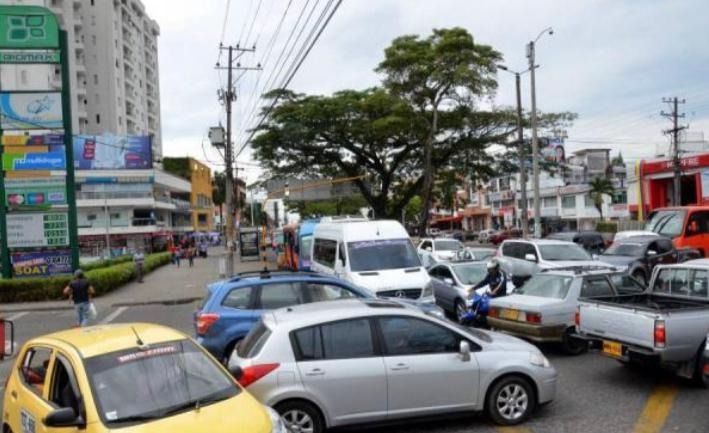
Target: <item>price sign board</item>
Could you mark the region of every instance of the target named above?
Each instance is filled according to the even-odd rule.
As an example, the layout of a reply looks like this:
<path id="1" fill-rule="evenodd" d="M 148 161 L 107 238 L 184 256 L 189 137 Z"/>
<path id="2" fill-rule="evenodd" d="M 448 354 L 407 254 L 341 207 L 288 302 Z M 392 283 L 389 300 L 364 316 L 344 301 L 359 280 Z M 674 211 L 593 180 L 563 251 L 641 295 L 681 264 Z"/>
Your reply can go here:
<path id="1" fill-rule="evenodd" d="M 68 229 L 68 217 L 67 213 L 30 213 L 20 214 L 12 213 L 7 215 L 8 246 L 11 248 L 19 248 L 53 246 L 65 246 L 69 245 Z"/>

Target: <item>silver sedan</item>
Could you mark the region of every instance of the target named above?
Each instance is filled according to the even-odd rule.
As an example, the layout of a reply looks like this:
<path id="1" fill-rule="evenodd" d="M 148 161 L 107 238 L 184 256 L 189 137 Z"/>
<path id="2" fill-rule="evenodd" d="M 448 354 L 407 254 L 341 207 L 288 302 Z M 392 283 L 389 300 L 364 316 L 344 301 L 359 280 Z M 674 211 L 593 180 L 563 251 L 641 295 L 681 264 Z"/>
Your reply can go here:
<path id="1" fill-rule="evenodd" d="M 292 432 L 322 433 L 327 428 L 363 423 L 380 422 L 447 413 L 484 411 L 499 425 L 514 425 L 525 421 L 538 405 L 550 402 L 556 394 L 557 372 L 537 348 L 519 339 L 502 334 L 460 327 L 449 321 L 437 319 L 393 301 L 359 299 L 301 305 L 266 313 L 233 353 L 229 365 L 234 376 L 256 398 L 276 409 Z"/>

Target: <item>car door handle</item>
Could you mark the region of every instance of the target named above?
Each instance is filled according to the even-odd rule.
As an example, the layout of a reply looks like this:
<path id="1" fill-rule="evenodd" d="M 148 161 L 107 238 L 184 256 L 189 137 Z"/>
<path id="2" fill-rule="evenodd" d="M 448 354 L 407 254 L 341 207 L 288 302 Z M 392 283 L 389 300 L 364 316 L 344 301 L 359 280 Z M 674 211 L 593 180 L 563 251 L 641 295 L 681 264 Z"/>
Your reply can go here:
<path id="1" fill-rule="evenodd" d="M 403 363 L 399 363 L 390 369 L 393 371 L 401 371 L 408 370 L 409 368 L 409 366 Z"/>
<path id="2" fill-rule="evenodd" d="M 305 374 L 307 375 L 305 376 L 321 376 L 325 374 L 326 373 L 322 370 L 318 368 L 311 370 Z"/>

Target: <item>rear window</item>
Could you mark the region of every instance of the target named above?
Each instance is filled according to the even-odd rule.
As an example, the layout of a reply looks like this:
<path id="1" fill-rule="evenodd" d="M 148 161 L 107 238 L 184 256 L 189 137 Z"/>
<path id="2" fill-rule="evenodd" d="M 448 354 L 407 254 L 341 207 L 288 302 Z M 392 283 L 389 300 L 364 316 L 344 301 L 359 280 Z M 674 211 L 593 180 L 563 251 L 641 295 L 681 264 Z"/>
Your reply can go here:
<path id="1" fill-rule="evenodd" d="M 271 331 L 261 320 L 247 335 L 238 346 L 237 351 L 238 355 L 242 358 L 250 358 L 256 356 L 261 350 L 271 334 Z"/>
<path id="2" fill-rule="evenodd" d="M 565 299 L 567 295 L 572 282 L 574 278 L 555 275 L 543 275 L 537 274 L 530 279 L 517 293 L 529 296 L 558 299 Z"/>

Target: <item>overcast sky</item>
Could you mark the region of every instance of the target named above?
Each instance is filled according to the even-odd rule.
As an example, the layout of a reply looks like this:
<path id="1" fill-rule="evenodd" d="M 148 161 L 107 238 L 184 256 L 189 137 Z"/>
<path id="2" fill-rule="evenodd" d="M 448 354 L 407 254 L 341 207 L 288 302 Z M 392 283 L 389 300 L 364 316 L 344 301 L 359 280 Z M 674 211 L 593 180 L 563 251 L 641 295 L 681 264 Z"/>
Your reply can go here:
<path id="1" fill-rule="evenodd" d="M 705 0 L 599 0 L 579 1 L 555 0 L 345 0 L 289 86 L 299 92 L 326 94 L 345 88 L 362 88 L 378 84 L 380 77 L 373 71 L 391 40 L 402 34 L 428 35 L 433 28 L 460 26 L 466 28 L 478 43 L 489 44 L 504 55 L 504 63 L 512 69 L 526 69 L 525 44 L 551 25 L 555 34 L 542 36 L 537 46 L 537 105 L 541 111 L 570 111 L 578 113 L 579 119 L 568 132 L 567 152 L 586 147 L 607 147 L 622 151 L 627 160 L 653 156 L 658 145 L 666 147 L 670 140 L 661 133 L 672 124 L 659 113 L 670 109 L 661 98 L 676 96 L 687 100 L 680 108 L 693 134 L 705 133 L 709 139 L 709 2 Z M 214 68 L 222 35 L 224 44 L 256 45 L 256 54 L 247 53 L 239 60 L 243 67 L 263 62 L 263 72 L 245 72 L 238 80 L 239 100 L 233 106 L 238 146 L 244 141 L 244 130 L 256 123 L 253 107 L 258 106 L 257 95 L 279 82 L 278 58 L 301 12 L 305 10 L 290 42 L 294 43 L 305 22 L 309 22 L 296 46 L 297 51 L 326 4 L 327 0 L 231 0 L 225 24 L 226 0 L 176 0 L 144 0 L 148 13 L 160 23 L 160 76 L 164 154 L 187 155 L 217 163 L 219 156 L 205 140 L 208 127 L 225 121 L 224 108 L 217 102 L 217 89 L 226 83 L 226 73 L 218 74 Z M 514 104 L 514 76 L 500 71 L 495 105 Z M 259 173 L 246 150 L 239 158 L 239 166 L 246 169 L 249 183 L 257 179 Z M 529 110 L 529 74 L 522 80 L 523 106 Z M 283 55 L 282 62 L 287 66 L 292 62 Z M 275 31 L 284 15 L 280 32 Z"/>

